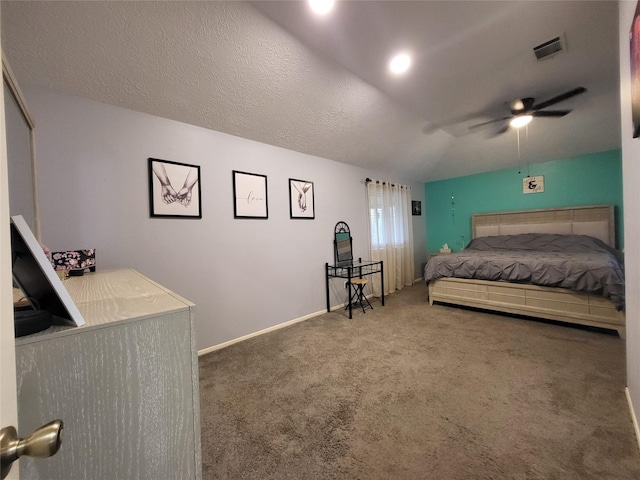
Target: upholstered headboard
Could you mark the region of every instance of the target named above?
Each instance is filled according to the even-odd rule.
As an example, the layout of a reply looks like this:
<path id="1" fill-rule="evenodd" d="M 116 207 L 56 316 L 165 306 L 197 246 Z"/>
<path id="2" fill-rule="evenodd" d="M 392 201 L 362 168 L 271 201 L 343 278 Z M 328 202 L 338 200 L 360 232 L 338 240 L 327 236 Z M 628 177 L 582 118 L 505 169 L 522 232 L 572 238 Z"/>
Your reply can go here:
<path id="1" fill-rule="evenodd" d="M 484 236 L 509 235 L 524 233 L 549 233 L 589 235 L 597 238 L 615 248 L 616 244 L 615 232 L 614 205 L 588 206 L 546 209 L 472 214 L 472 232 L 473 238 Z"/>

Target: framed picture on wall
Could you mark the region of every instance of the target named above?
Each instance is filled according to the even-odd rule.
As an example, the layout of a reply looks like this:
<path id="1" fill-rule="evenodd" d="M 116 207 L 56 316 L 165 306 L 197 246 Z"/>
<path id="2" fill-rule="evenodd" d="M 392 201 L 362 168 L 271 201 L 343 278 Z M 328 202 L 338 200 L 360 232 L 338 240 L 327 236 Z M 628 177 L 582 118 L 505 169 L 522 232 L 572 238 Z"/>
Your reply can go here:
<path id="1" fill-rule="evenodd" d="M 234 218 L 263 219 L 268 219 L 267 179 L 267 175 L 264 175 L 244 172 L 233 170 L 233 188 L 234 210 Z"/>
<path id="2" fill-rule="evenodd" d="M 544 176 L 529 176 L 524 178 L 523 179 L 523 194 L 540 193 L 544 193 Z"/>
<path id="3" fill-rule="evenodd" d="M 315 219 L 314 191 L 314 186 L 313 182 L 289 178 L 289 185 L 290 209 L 290 219 Z"/>
<path id="4" fill-rule="evenodd" d="M 421 216 L 421 201 L 412 201 L 412 215 L 415 216 Z"/>
<path id="5" fill-rule="evenodd" d="M 150 200 L 150 217 L 179 218 L 202 218 L 201 205 L 201 195 L 200 166 L 164 160 L 149 158 L 148 163 L 149 190 Z"/>
<path id="6" fill-rule="evenodd" d="M 640 1 L 636 4 L 636 8 L 629 33 L 630 49 L 631 100 L 633 133 L 633 138 L 638 138 L 640 135 Z"/>

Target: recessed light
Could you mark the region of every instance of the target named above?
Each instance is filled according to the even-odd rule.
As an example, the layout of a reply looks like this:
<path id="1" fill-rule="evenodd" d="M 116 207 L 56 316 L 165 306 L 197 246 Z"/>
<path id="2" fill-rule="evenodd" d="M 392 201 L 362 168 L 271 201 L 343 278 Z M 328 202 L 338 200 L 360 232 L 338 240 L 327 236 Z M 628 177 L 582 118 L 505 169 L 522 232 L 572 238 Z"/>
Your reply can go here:
<path id="1" fill-rule="evenodd" d="M 411 64 L 411 58 L 408 54 L 404 53 L 400 53 L 393 57 L 390 62 L 389 67 L 390 71 L 395 74 L 402 74 L 408 70 Z"/>
<path id="2" fill-rule="evenodd" d="M 530 115 L 519 115 L 510 120 L 510 125 L 515 128 L 520 128 L 530 123 L 533 117 Z"/>
<path id="3" fill-rule="evenodd" d="M 334 4 L 334 0 L 309 0 L 309 4 L 311 8 L 316 14 L 323 15 L 327 14 L 333 8 Z"/>

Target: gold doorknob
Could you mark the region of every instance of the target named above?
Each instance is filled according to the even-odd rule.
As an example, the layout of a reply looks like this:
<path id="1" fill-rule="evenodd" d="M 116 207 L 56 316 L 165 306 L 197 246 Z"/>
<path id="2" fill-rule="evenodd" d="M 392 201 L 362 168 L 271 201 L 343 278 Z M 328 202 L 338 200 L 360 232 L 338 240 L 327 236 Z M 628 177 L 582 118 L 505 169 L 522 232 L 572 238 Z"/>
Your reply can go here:
<path id="1" fill-rule="evenodd" d="M 0 429 L 0 480 L 5 478 L 8 474 L 14 461 L 23 456 L 38 457 L 42 458 L 49 457 L 57 453 L 62 442 L 62 438 L 63 420 L 55 420 L 36 430 L 30 435 L 23 439 L 18 438 L 16 429 L 12 426 L 7 427 Z"/>

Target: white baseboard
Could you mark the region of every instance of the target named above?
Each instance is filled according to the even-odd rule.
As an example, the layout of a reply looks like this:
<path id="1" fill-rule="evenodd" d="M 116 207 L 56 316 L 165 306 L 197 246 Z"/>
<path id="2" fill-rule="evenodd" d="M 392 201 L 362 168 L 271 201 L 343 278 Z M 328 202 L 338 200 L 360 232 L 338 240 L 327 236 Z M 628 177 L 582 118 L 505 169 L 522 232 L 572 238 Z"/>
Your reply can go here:
<path id="1" fill-rule="evenodd" d="M 198 351 L 198 356 L 213 352 L 260 335 L 262 335 L 294 324 L 299 323 L 323 314 L 326 313 L 326 310 L 322 310 L 279 324 L 252 333 L 226 342 L 203 349 Z M 345 303 L 331 307 L 331 311 L 346 307 L 346 303 Z"/>
<path id="2" fill-rule="evenodd" d="M 632 420 L 636 437 L 637 444 L 640 450 L 640 429 L 637 418 L 635 414 L 633 403 L 630 394 L 628 387 L 626 387 L 625 392 Z"/>

